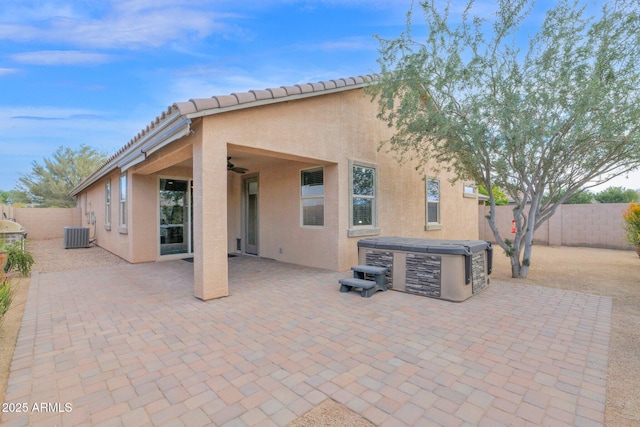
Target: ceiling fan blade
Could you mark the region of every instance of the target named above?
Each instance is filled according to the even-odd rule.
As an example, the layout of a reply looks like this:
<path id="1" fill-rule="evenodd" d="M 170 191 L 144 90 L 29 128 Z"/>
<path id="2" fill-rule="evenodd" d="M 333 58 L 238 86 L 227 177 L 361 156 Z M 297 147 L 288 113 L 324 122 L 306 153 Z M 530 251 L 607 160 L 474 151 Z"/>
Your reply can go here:
<path id="1" fill-rule="evenodd" d="M 231 157 L 227 157 L 227 169 L 228 171 L 232 171 L 236 173 L 243 174 L 247 172 L 249 170 L 248 169 L 240 167 L 235 167 L 235 165 L 230 161 L 231 159 Z"/>

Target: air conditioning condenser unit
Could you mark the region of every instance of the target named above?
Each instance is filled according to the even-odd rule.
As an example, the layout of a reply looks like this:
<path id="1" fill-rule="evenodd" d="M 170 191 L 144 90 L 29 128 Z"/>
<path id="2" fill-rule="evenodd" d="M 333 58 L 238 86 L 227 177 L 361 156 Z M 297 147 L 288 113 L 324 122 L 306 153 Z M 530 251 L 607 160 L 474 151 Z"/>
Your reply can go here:
<path id="1" fill-rule="evenodd" d="M 84 248 L 89 247 L 89 227 L 64 227 L 64 233 L 63 244 L 65 249 L 74 248 Z"/>

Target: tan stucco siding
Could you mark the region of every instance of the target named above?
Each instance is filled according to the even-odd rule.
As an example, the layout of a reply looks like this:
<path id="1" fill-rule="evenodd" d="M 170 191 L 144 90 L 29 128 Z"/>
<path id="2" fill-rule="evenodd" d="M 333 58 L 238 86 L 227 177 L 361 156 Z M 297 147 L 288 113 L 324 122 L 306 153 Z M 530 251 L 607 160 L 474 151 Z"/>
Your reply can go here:
<path id="1" fill-rule="evenodd" d="M 206 143 L 221 144 L 228 143 L 235 148 L 246 147 L 247 152 L 266 151 L 279 154 L 283 157 L 294 156 L 317 159 L 317 163 L 309 162 L 282 161 L 258 170 L 260 183 L 260 255 L 288 262 L 337 270 L 346 270 L 357 261 L 357 237 L 348 237 L 350 208 L 349 160 L 374 164 L 377 168 L 377 217 L 381 235 L 399 235 L 417 237 L 468 239 L 477 239 L 477 200 L 463 197 L 462 182 L 451 186 L 447 180 L 453 176 L 440 173 L 442 229 L 425 231 L 426 215 L 426 201 L 424 175 L 415 170 L 415 165 L 411 163 L 400 165 L 393 155 L 377 149 L 380 142 L 391 137 L 391 130 L 376 118 L 377 107 L 360 89 L 330 95 L 205 117 L 205 121 L 216 129 L 214 139 Z M 300 227 L 300 168 L 325 165 L 325 226 L 320 229 Z M 235 252 L 237 238 L 241 238 L 241 225 L 242 185 L 240 176 L 230 173 L 228 193 L 229 209 L 228 249 Z M 425 174 L 436 176 L 427 168 Z"/>
<path id="2" fill-rule="evenodd" d="M 191 134 L 151 154 L 148 159 L 129 170 L 128 229 L 125 235 L 118 230 L 119 170 L 91 186 L 86 193 L 97 218 L 98 244 L 132 263 L 158 260 L 158 181 L 161 176 L 194 180 L 194 275 L 196 283 L 204 284 L 195 294 L 203 299 L 226 295 L 226 282 L 217 279 L 227 274 L 226 252 L 236 252 L 237 239 L 244 239 L 242 227 L 243 177 L 255 174 L 259 179 L 259 256 L 303 265 L 345 271 L 357 262 L 357 241 L 362 237 L 350 237 L 350 163 L 354 161 L 372 165 L 376 168 L 376 213 L 379 235 L 455 239 L 476 239 L 478 235 L 477 199 L 463 197 L 463 183 L 449 184 L 450 174 L 436 174 L 429 165 L 420 173 L 411 162 L 402 165 L 384 148 L 378 150 L 380 142 L 389 138 L 393 131 L 376 118 L 377 106 L 360 89 L 216 114 L 194 119 Z M 325 222 L 323 227 L 305 227 L 301 225 L 300 170 L 320 166 L 324 168 L 324 189 Z M 438 178 L 441 184 L 441 229 L 426 231 L 426 200 L 425 175 Z M 112 194 L 112 222 L 110 231 L 104 230 L 104 181 L 111 178 Z M 247 175 L 242 175 L 227 171 L 225 161 L 230 152 L 239 157 L 239 166 L 252 166 Z"/>
<path id="3" fill-rule="evenodd" d="M 131 248 L 130 261 L 134 263 L 143 262 L 156 261 L 158 254 L 158 183 L 158 179 L 156 175 L 146 175 L 130 174 L 133 181 L 129 199 L 131 216 L 130 216 L 128 232 L 131 244 Z"/>
<path id="4" fill-rule="evenodd" d="M 209 123 L 205 122 L 202 127 L 201 139 L 196 138 L 193 145 L 193 198 L 194 212 L 193 216 L 194 244 L 194 293 L 196 297 L 205 300 L 227 296 L 229 292 L 228 287 L 228 272 L 227 249 L 228 245 L 227 226 L 227 176 L 226 161 L 227 151 L 226 144 L 209 143 L 216 140 L 217 134 L 217 129 Z"/>
<path id="5" fill-rule="evenodd" d="M 95 224 L 90 224 L 87 220 L 87 215 L 83 215 L 83 226 L 89 226 L 91 238 L 95 238 L 96 244 L 106 249 L 124 259 L 132 262 L 128 235 L 119 231 L 119 204 L 120 196 L 119 183 L 120 173 L 117 171 L 100 180 L 81 194 L 78 199 L 79 205 L 84 212 L 95 215 Z M 106 227 L 105 223 L 106 213 L 106 203 L 105 192 L 107 182 L 110 182 L 111 190 L 111 205 L 110 209 L 111 215 L 110 227 Z"/>
<path id="6" fill-rule="evenodd" d="M 348 156 L 363 157 L 371 157 L 380 139 L 380 134 L 375 130 L 387 128 L 375 119 L 375 108 L 361 91 L 357 90 L 311 98 L 208 116 L 203 119 L 216 129 L 215 141 L 207 141 L 207 143 L 225 143 L 332 162 L 336 162 Z M 374 120 L 369 116 L 374 113 Z"/>

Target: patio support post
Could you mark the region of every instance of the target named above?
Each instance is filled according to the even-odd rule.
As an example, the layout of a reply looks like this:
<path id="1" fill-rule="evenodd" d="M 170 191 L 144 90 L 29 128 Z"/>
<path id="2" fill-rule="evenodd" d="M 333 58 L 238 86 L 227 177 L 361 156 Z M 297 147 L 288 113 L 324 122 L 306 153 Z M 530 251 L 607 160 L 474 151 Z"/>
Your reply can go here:
<path id="1" fill-rule="evenodd" d="M 193 143 L 193 171 L 194 187 L 193 191 L 194 203 L 194 293 L 196 297 L 205 300 L 223 297 L 228 295 L 227 224 L 227 178 L 226 163 L 227 149 L 226 144 L 215 140 L 212 129 L 208 129 L 204 120 L 201 137 Z"/>

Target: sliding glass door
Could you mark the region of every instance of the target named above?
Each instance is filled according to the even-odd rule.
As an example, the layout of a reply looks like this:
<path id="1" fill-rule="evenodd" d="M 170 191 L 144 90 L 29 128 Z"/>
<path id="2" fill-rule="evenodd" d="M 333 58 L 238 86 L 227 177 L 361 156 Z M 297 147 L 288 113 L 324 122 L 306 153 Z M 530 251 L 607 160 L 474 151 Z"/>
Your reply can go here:
<path id="1" fill-rule="evenodd" d="M 192 254 L 192 218 L 191 205 L 192 199 L 191 180 L 169 179 L 160 179 L 159 200 L 160 222 L 159 220 L 160 251 L 161 256 L 169 255 Z"/>

